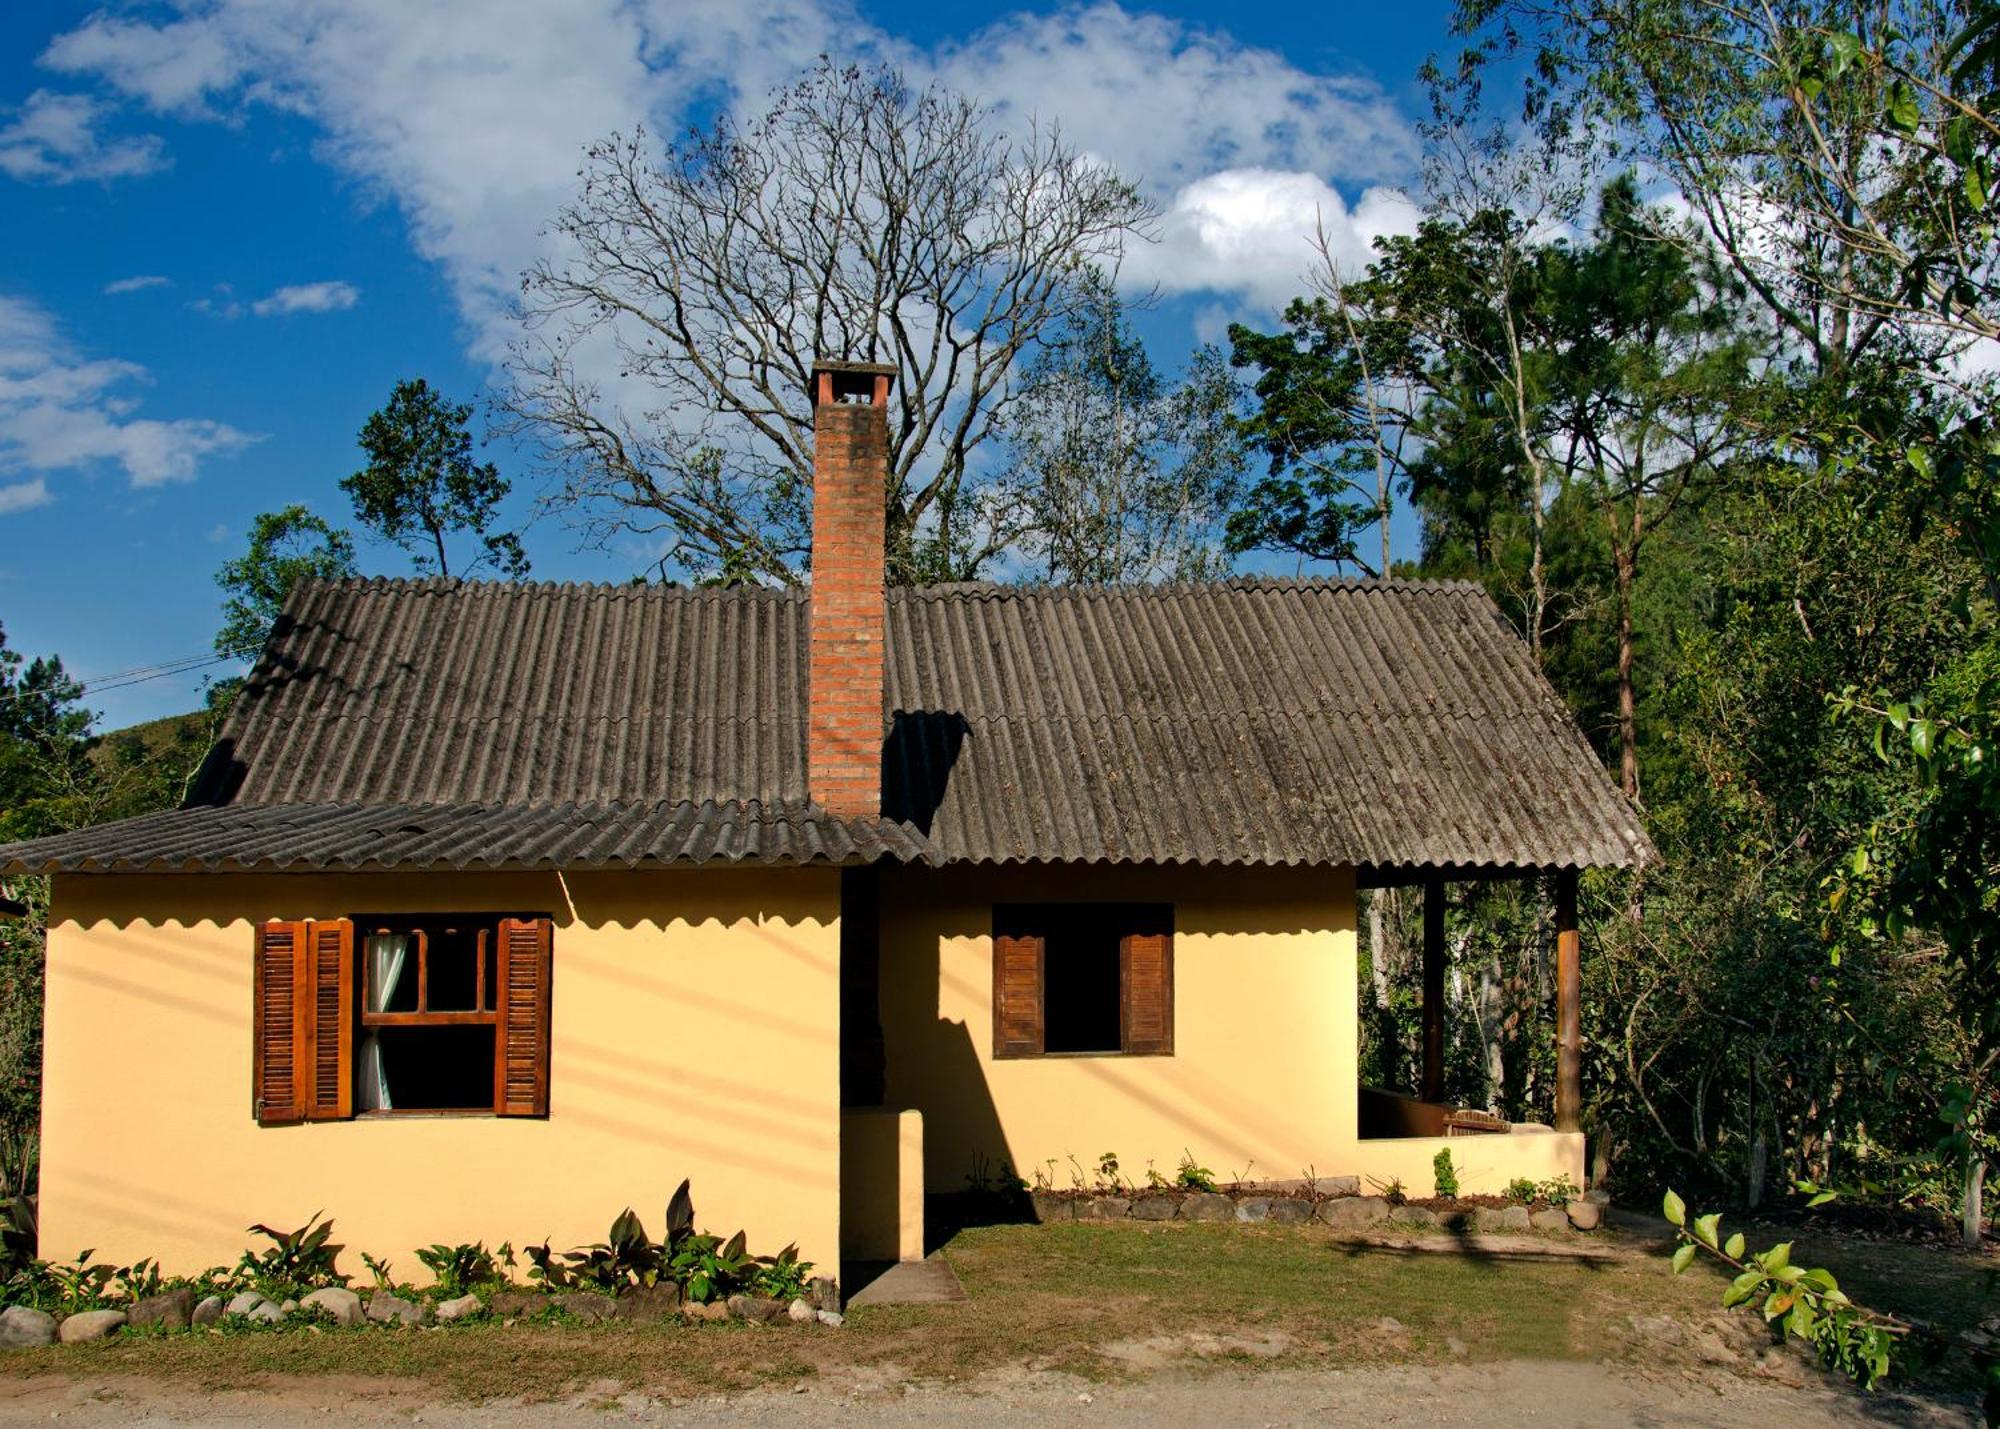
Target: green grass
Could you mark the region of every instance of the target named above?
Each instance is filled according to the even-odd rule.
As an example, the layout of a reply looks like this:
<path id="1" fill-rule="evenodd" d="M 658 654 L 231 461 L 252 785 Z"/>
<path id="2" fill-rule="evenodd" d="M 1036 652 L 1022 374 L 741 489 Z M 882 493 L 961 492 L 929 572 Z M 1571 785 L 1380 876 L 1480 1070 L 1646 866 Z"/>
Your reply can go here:
<path id="1" fill-rule="evenodd" d="M 1707 1314 L 1714 1287 L 1667 1276 L 1659 1260 L 1528 1262 L 1365 1248 L 1314 1227 L 1069 1225 L 984 1227 L 962 1232 L 945 1247 L 971 1298 L 964 1304 L 856 1309 L 843 1330 L 719 1323 L 578 1327 L 478 1324 L 431 1331 L 198 1334 L 135 1338 L 98 1347 L 0 1353 L 0 1374 L 126 1374 L 191 1381 L 208 1388 L 251 1386 L 268 1376 L 332 1375 L 421 1380 L 436 1391 L 475 1398 L 497 1395 L 554 1396 L 598 1380 L 675 1396 L 829 1376 L 965 1380 L 1004 1366 L 1025 1364 L 1100 1377 L 1133 1372 L 1101 1349 L 1123 1341 L 1166 1342 L 1172 1361 L 1192 1367 L 1258 1361 L 1302 1366 L 1516 1357 L 1593 1357 L 1630 1352 L 1629 1313 Z M 1262 1345 L 1254 1355 L 1229 1344 L 1181 1354 L 1174 1338 L 1201 1334 L 1250 1337 Z M 1402 1333 L 1379 1326 L 1386 1315 L 1401 1323 Z"/>

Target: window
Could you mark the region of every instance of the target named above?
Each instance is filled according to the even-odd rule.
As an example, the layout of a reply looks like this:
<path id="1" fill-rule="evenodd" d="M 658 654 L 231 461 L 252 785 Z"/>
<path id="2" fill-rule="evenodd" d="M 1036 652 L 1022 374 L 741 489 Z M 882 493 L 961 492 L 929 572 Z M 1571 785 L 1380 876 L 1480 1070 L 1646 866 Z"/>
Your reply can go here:
<path id="1" fill-rule="evenodd" d="M 994 983 L 994 1055 L 999 1058 L 1071 1054 L 1169 1055 L 1173 1052 L 1172 906 L 1133 904 L 1021 904 L 995 906 L 993 933 Z"/>
<path id="2" fill-rule="evenodd" d="M 529 1116 L 546 1114 L 551 926 L 549 919 L 476 915 L 365 915 L 352 919 L 266 924 L 257 931 L 253 1089 L 253 1113 L 266 1124 L 375 1115 L 456 1111 Z"/>

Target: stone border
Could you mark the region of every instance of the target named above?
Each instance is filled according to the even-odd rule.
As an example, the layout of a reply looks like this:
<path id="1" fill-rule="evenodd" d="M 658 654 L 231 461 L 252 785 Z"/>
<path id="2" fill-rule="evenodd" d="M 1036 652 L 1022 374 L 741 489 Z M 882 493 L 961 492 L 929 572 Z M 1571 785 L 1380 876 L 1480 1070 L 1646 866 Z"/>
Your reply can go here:
<path id="1" fill-rule="evenodd" d="M 1123 1194 L 1082 1195 L 1035 1191 L 1028 1196 L 1033 1221 L 1043 1224 L 1066 1221 L 1116 1221 L 1266 1224 L 1321 1224 L 1340 1230 L 1363 1230 L 1383 1224 L 1496 1234 L 1536 1231 L 1555 1234 L 1598 1230 L 1604 1217 L 1602 1201 L 1580 1197 L 1563 1208 L 1517 1204 L 1437 1210 L 1425 1205 L 1392 1204 L 1385 1198 L 1342 1187 L 1329 1196 L 1285 1194 L 1250 1187 L 1198 1192 L 1146 1189 Z"/>

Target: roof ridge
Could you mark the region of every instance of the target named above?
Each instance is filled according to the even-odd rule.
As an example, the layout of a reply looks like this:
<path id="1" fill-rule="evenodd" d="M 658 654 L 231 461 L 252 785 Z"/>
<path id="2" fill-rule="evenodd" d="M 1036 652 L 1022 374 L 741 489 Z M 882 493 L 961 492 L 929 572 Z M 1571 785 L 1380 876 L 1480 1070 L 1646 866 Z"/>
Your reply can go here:
<path id="1" fill-rule="evenodd" d="M 709 599 L 764 597 L 779 600 L 803 598 L 807 588 L 747 585 L 709 586 L 647 582 L 512 580 L 426 576 L 373 576 L 342 577 L 335 579 L 310 578 L 299 582 L 299 589 L 343 591 L 406 591 L 424 593 L 524 594 L 597 593 L 648 598 L 676 598 Z"/>
<path id="2" fill-rule="evenodd" d="M 1322 591 L 1424 595 L 1487 595 L 1485 588 L 1473 580 L 1405 577 L 1271 576 L 1241 575 L 1219 580 L 1165 582 L 1141 584 L 1085 584 L 1075 585 L 1019 584 L 994 581 L 953 582 L 891 588 L 890 596 L 924 600 L 1033 598 L 1058 599 L 1124 598 L 1180 595 L 1221 591 Z"/>

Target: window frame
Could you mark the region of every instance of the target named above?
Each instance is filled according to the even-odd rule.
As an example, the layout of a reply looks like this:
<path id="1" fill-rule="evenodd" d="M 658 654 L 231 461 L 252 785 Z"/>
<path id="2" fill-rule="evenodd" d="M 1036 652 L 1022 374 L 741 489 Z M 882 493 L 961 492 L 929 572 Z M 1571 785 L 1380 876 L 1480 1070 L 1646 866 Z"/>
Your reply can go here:
<path id="1" fill-rule="evenodd" d="M 989 949 L 993 964 L 992 1002 L 993 1024 L 992 1056 L 994 1060 L 1065 1060 L 1097 1058 L 1142 1058 L 1174 1055 L 1176 904 L 1157 900 L 1066 900 L 993 903 Z M 1113 933 L 1118 969 L 1118 1048 L 1050 1051 L 1047 1047 L 1049 979 L 1047 975 L 1050 934 L 1064 916 L 1084 915 Z M 1156 952 L 1160 1031 L 1156 1044 L 1133 1046 L 1134 940 L 1160 938 Z M 1017 1016 L 1026 1009 L 1016 1006 L 1008 988 L 1019 986 L 1023 969 L 1009 960 L 1023 957 L 1028 943 L 1034 944 L 1033 1049 L 1022 1047 Z"/>

